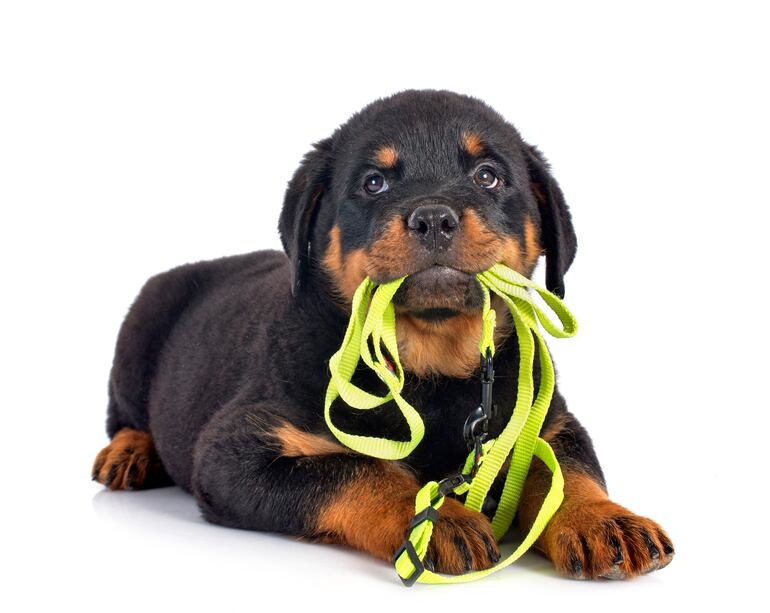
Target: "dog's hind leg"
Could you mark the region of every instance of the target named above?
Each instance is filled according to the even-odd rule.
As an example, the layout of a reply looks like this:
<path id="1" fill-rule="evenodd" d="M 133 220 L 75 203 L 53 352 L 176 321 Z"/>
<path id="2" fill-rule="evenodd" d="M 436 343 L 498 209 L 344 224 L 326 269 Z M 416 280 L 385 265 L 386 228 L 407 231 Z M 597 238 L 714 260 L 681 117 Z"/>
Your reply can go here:
<path id="1" fill-rule="evenodd" d="M 171 485 L 172 481 L 165 471 L 156 451 L 150 433 L 124 427 L 116 433 L 109 444 L 96 457 L 92 471 L 92 478 L 112 490 L 146 489 Z"/>
<path id="2" fill-rule="evenodd" d="M 108 389 L 107 434 L 113 440 L 97 456 L 92 469 L 92 478 L 112 489 L 137 489 L 172 484 L 158 456 L 150 432 L 148 410 L 149 395 L 159 355 L 170 332 L 189 302 L 200 282 L 198 270 L 187 265 L 153 277 L 145 284 L 122 324 L 117 343 Z"/>
<path id="3" fill-rule="evenodd" d="M 153 277 L 147 281 L 129 310 L 119 332 L 109 383 L 109 400 L 107 422 L 107 433 L 111 437 L 121 429 L 126 427 L 149 432 L 148 402 L 159 357 L 171 332 L 205 280 L 204 272 L 193 265 L 176 268 Z"/>

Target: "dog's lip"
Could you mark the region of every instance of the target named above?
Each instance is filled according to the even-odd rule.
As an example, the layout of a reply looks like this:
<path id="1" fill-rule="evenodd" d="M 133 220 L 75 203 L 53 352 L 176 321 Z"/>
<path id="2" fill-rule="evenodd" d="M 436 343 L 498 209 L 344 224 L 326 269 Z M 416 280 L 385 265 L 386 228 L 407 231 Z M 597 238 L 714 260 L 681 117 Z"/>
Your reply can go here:
<path id="1" fill-rule="evenodd" d="M 430 320 L 435 314 L 432 310 L 438 308 L 445 310 L 458 311 L 474 310 L 479 306 L 476 294 L 478 282 L 473 273 L 466 272 L 443 264 L 435 264 L 424 268 L 408 276 L 393 297 L 394 305 L 401 310 L 420 311 L 423 315 L 428 314 Z M 446 318 L 447 313 L 442 313 L 440 319 Z"/>
<path id="2" fill-rule="evenodd" d="M 468 280 L 471 274 L 449 266 L 437 264 L 423 269 L 409 275 L 409 278 L 417 282 L 425 282 L 438 281 L 449 282 L 454 281 L 463 282 Z"/>
<path id="3" fill-rule="evenodd" d="M 476 272 L 471 272 L 441 264 L 434 264 L 423 268 L 408 270 L 397 273 L 392 273 L 384 275 L 372 275 L 371 278 L 377 284 L 383 284 L 388 283 L 402 277 L 406 277 L 406 281 L 419 283 L 422 282 L 439 281 L 446 282 L 466 282 L 471 278 L 476 277 Z"/>

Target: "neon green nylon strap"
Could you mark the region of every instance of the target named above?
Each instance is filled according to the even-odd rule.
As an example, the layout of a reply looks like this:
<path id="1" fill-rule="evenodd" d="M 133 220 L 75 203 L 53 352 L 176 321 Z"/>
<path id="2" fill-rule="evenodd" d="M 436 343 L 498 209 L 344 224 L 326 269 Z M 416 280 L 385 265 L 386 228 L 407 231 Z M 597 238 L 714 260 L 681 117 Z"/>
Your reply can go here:
<path id="1" fill-rule="evenodd" d="M 375 285 L 368 277 L 358 288 L 353 298 L 351 318 L 341 348 L 330 359 L 331 378 L 326 393 L 324 414 L 327 425 L 340 442 L 359 453 L 385 459 L 400 459 L 410 454 L 420 442 L 424 434 L 424 424 L 418 413 L 400 394 L 404 384 L 404 374 L 398 356 L 395 328 L 395 315 L 391 299 L 405 278 L 378 287 L 374 292 Z M 410 433 L 410 441 L 398 441 L 385 438 L 349 434 L 337 428 L 332 421 L 330 411 L 332 403 L 339 396 L 349 406 L 362 410 L 372 409 L 394 400 L 401 411 L 408 425 Z M 389 388 L 388 394 L 382 396 L 372 395 L 351 383 L 351 378 L 361 358 Z M 395 372 L 391 371 L 382 351 L 384 345 L 393 360 Z M 370 352 L 370 339 L 376 354 Z"/>
<path id="2" fill-rule="evenodd" d="M 421 583 L 454 583 L 475 580 L 510 565 L 533 544 L 561 503 L 564 480 L 550 445 L 538 437 L 554 390 L 554 371 L 547 347 L 539 330 L 539 324 L 553 336 L 561 338 L 573 336 L 577 329 L 575 319 L 558 298 L 511 269 L 499 264 L 477 275 L 484 297 L 482 332 L 479 348 L 482 357 L 495 351 L 493 338 L 496 314 L 491 305 L 491 293 L 502 299 L 511 313 L 520 353 L 516 403 L 510 420 L 498 437 L 485 443 L 481 463 L 469 486 L 466 482 L 453 490 L 457 494 L 467 493 L 465 506 L 479 512 L 494 480 L 510 456 L 510 463 L 503 490 L 492 523 L 495 536 L 499 541 L 512 524 L 532 457 L 539 457 L 553 474 L 550 489 L 529 533 L 512 554 L 492 568 L 459 576 L 440 575 L 424 569 L 421 563 L 427 551 L 432 533 L 432 521 L 426 519 L 411 529 L 408 539 L 420 563 L 418 570 L 408 551 L 402 551 L 395 560 L 396 571 L 405 582 L 416 572 Z M 377 287 L 368 277 L 359 287 L 354 296 L 351 317 L 341 348 L 330 359 L 331 377 L 325 399 L 325 417 L 327 425 L 340 442 L 360 453 L 386 459 L 402 459 L 413 451 L 424 436 L 424 425 L 418 413 L 401 395 L 404 383 L 404 374 L 398 356 L 395 328 L 395 314 L 391 300 L 404 278 Z M 408 425 L 411 437 L 407 441 L 349 434 L 336 427 L 331 420 L 330 407 L 338 396 L 352 408 L 363 410 L 374 408 L 394 400 Z M 360 359 L 380 377 L 390 391 L 383 396 L 373 395 L 350 383 Z M 418 493 L 415 506 L 417 516 L 430 506 L 437 510 L 444 503 L 436 482 L 429 482 Z M 535 302 L 529 290 L 536 292 L 560 320 L 561 328 L 552 322 Z M 540 374 L 538 393 L 534 394 L 533 366 L 536 352 L 539 360 Z M 383 346 L 392 359 L 392 366 L 383 353 Z M 472 454 L 466 463 L 465 472 L 470 469 Z"/>

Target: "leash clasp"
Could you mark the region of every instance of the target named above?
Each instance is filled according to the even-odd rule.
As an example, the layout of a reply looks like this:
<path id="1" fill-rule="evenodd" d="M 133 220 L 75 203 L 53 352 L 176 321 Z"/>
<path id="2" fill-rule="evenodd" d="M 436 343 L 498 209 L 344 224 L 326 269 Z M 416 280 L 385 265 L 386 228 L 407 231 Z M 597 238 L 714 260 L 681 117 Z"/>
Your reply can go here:
<path id="1" fill-rule="evenodd" d="M 463 426 L 463 435 L 469 451 L 475 447 L 477 441 L 481 442 L 485 439 L 488 432 L 488 418 L 484 411 L 483 407 L 480 405 L 469 414 Z"/>
<path id="2" fill-rule="evenodd" d="M 495 407 L 492 402 L 493 394 L 494 372 L 494 367 L 492 354 L 490 349 L 488 348 L 485 356 L 481 356 L 480 371 L 480 377 L 482 389 L 482 395 L 481 406 L 484 412 L 485 416 L 489 419 L 493 417 L 495 412 Z"/>
<path id="3" fill-rule="evenodd" d="M 491 350 L 487 349 L 486 355 L 482 355 L 480 367 L 480 377 L 482 389 L 481 398 L 481 404 L 469 414 L 464 424 L 463 431 L 464 438 L 469 452 L 473 450 L 474 460 L 469 476 L 472 480 L 477 472 L 483 452 L 483 444 L 488 436 L 489 421 L 496 411 L 492 401 L 493 396 L 494 368 Z"/>

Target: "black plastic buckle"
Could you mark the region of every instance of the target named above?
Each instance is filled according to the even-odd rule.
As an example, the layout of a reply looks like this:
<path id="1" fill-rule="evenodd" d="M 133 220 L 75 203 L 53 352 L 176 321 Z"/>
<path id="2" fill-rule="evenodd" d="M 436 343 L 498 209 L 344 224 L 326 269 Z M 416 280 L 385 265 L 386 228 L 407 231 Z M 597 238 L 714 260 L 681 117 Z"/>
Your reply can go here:
<path id="1" fill-rule="evenodd" d="M 406 551 L 409 558 L 415 569 L 413 573 L 406 578 L 399 576 L 406 587 L 411 587 L 424 572 L 425 568 L 416 551 L 411 541 L 407 539 L 393 557 L 393 564 L 395 564 L 399 557 Z"/>
<path id="2" fill-rule="evenodd" d="M 431 503 L 434 503 L 439 498 L 444 497 L 458 487 L 467 481 L 466 476 L 460 473 L 443 479 L 438 482 L 438 493 Z"/>
<path id="3" fill-rule="evenodd" d="M 434 524 L 438 522 L 439 516 L 438 511 L 433 506 L 429 506 L 414 516 L 409 526 L 409 534 L 415 528 L 425 521 L 429 521 Z"/>

